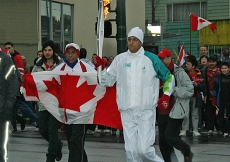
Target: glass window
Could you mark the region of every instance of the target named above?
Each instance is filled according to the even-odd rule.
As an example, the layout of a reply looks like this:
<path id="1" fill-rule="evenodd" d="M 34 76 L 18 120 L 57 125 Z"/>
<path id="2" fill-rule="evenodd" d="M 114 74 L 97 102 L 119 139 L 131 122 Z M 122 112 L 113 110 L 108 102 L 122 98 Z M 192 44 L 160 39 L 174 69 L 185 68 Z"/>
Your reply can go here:
<path id="1" fill-rule="evenodd" d="M 52 16 L 53 32 L 53 41 L 56 41 L 61 42 L 61 4 L 59 3 L 54 3 L 53 1 L 52 6 Z"/>
<path id="2" fill-rule="evenodd" d="M 63 30 L 64 34 L 64 46 L 63 44 L 64 48 L 68 43 L 71 43 L 73 39 L 72 38 L 73 33 L 72 30 L 72 19 L 71 6 L 69 5 L 63 5 L 63 12 L 64 26 Z"/>
<path id="3" fill-rule="evenodd" d="M 67 44 L 71 42 L 73 42 L 73 6 L 71 5 L 55 2 L 53 2 L 49 0 L 42 0 L 41 3 L 41 22 L 42 28 L 41 26 L 42 32 L 41 31 L 42 39 L 42 45 L 46 40 L 51 40 L 60 42 L 60 43 L 63 48 Z"/>
<path id="4" fill-rule="evenodd" d="M 196 2 L 194 3 L 186 3 L 172 4 L 168 4 L 167 7 L 167 21 L 190 21 L 190 16 L 189 18 L 190 13 L 192 13 L 203 18 L 206 18 L 207 4 L 206 2 Z"/>
<path id="5" fill-rule="evenodd" d="M 46 1 L 41 1 L 41 32 L 42 44 L 46 41 L 50 39 L 50 2 Z"/>

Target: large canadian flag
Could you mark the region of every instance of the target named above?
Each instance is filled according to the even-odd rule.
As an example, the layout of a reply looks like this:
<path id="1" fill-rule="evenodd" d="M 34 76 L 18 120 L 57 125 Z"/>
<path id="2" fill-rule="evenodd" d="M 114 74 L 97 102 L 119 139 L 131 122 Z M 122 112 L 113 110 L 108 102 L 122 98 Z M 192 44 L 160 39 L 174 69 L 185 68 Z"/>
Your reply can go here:
<path id="1" fill-rule="evenodd" d="M 182 44 L 179 54 L 179 59 L 178 57 L 179 62 L 179 66 L 182 66 L 185 62 L 184 55 L 185 57 L 184 44 Z"/>
<path id="2" fill-rule="evenodd" d="M 210 27 L 213 33 L 215 33 L 214 31 L 217 29 L 215 25 L 212 23 L 204 19 L 193 14 L 190 14 L 190 21 L 191 19 L 190 24 L 191 31 L 192 30 L 199 30 L 207 26 L 211 26 Z"/>
<path id="3" fill-rule="evenodd" d="M 37 101 L 41 102 L 54 117 L 61 122 L 67 124 L 98 124 L 107 126 L 119 129 L 122 129 L 120 114 L 116 102 L 116 90 L 115 86 L 106 88 L 102 86 L 94 83 L 97 78 L 96 72 L 87 72 L 81 73 L 61 71 L 45 71 L 43 72 L 39 72 L 28 74 L 23 75 L 24 80 L 21 89 L 21 91 L 27 101 Z"/>

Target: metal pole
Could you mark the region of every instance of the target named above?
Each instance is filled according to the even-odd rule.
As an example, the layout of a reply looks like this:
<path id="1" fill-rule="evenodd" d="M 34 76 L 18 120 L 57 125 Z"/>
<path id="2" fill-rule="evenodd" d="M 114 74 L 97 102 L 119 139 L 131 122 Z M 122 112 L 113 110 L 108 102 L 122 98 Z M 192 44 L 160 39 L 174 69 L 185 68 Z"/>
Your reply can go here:
<path id="1" fill-rule="evenodd" d="M 191 13 L 190 15 L 190 27 L 189 25 L 190 33 L 190 54 L 193 54 L 191 53 L 192 51 L 192 44 L 191 31 L 192 33 L 191 28 L 192 24 L 191 23 L 192 23 L 191 18 Z"/>
<path id="2" fill-rule="evenodd" d="M 162 23 L 160 24 L 161 28 L 161 36 L 160 34 L 161 38 L 161 49 L 160 50 L 164 49 L 163 48 L 163 33 L 164 35 L 163 30 Z"/>
<path id="3" fill-rule="evenodd" d="M 117 0 L 116 13 L 117 32 L 116 38 L 117 42 L 117 54 L 119 54 L 123 52 L 127 51 L 127 44 L 126 27 L 126 10 L 125 6 L 126 0 Z"/>

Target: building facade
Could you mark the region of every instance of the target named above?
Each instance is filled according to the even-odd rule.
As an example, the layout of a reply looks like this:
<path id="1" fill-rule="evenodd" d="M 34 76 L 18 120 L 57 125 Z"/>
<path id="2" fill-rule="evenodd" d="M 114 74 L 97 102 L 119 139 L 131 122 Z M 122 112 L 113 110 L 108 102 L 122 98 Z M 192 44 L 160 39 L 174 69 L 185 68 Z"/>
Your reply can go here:
<path id="1" fill-rule="evenodd" d="M 190 41 L 191 43 L 191 51 L 193 55 L 199 57 L 199 45 L 203 44 L 207 45 L 209 49 L 209 54 L 212 55 L 217 53 L 221 53 L 222 48 L 227 47 L 229 48 L 230 46 L 228 35 L 230 22 L 230 0 L 223 0 L 219 1 L 213 0 L 146 0 L 146 5 L 149 3 L 148 8 L 147 5 L 146 8 L 146 17 L 147 21 L 153 23 L 152 20 L 159 21 L 162 25 L 163 31 L 168 32 L 175 33 L 179 33 L 181 36 L 165 39 L 161 42 L 156 42 L 155 44 L 159 45 L 162 43 L 164 48 L 168 48 L 174 52 L 174 51 L 178 52 L 183 42 L 185 46 L 185 51 L 190 51 Z M 190 21 L 189 17 L 190 13 L 192 13 L 205 19 L 217 25 L 217 29 L 214 35 L 209 27 L 204 28 L 198 31 L 191 32 L 191 42 L 190 39 Z M 154 19 L 152 16 L 153 14 L 149 11 L 155 9 Z M 154 8 L 150 7 L 149 6 L 154 6 Z"/>
<path id="2" fill-rule="evenodd" d="M 60 42 L 63 48 L 67 43 L 74 42 L 87 49 L 88 53 L 88 58 L 91 58 L 92 54 L 96 52 L 96 38 L 95 25 L 98 13 L 98 1 L 96 0 L 38 0 L 1 0 L 0 11 L 1 15 L 0 20 L 0 44 L 3 46 L 5 42 L 9 41 L 13 43 L 16 50 L 27 58 L 27 60 L 31 65 L 36 55 L 37 51 L 41 49 L 43 42 L 49 39 Z M 126 28 L 127 32 L 133 27 L 138 26 L 145 30 L 145 2 L 138 0 L 126 0 Z M 117 55 L 117 44 L 115 38 L 104 38 L 103 53 L 104 56 Z M 116 0 L 111 0 L 111 10 L 116 10 Z M 113 35 L 116 36 L 116 22 L 112 22 Z M 110 12 L 107 19 L 116 19 L 116 14 Z"/>

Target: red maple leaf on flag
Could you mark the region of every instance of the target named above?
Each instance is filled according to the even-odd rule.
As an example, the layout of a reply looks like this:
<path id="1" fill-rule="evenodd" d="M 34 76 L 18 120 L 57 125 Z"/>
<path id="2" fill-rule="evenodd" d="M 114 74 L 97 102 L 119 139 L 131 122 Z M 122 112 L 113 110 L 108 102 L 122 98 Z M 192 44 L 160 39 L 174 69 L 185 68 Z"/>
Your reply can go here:
<path id="1" fill-rule="evenodd" d="M 54 77 L 51 81 L 43 81 L 47 87 L 46 93 L 47 92 L 51 94 L 57 98 L 59 102 L 59 108 L 63 108 L 64 109 L 66 121 L 68 121 L 66 113 L 66 109 L 72 110 L 75 111 L 80 112 L 80 106 L 87 102 L 95 97 L 93 94 L 94 91 L 97 85 L 88 85 L 86 81 L 84 81 L 78 88 L 77 86 L 80 76 L 71 76 L 67 74 L 65 75 L 61 75 L 60 78 L 60 82 L 61 84 L 60 85 Z"/>
<path id="2" fill-rule="evenodd" d="M 205 20 L 201 19 L 199 19 L 200 23 L 207 22 Z"/>
<path id="3" fill-rule="evenodd" d="M 46 93 L 47 92 L 51 94 L 57 98 L 58 99 L 59 99 L 59 95 L 60 91 L 59 93 L 60 89 L 60 85 L 54 77 L 53 77 L 51 81 L 47 80 L 43 80 L 44 83 L 47 87 Z"/>

